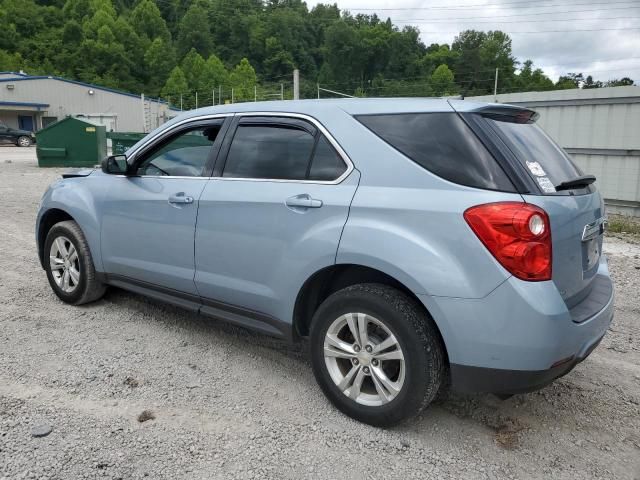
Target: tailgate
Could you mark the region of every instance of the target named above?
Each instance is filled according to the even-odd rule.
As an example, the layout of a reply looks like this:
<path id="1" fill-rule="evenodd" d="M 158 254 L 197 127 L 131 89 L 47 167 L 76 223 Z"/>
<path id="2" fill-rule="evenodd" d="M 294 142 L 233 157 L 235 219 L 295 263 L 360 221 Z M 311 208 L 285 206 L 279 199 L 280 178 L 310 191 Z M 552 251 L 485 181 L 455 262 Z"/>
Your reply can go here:
<path id="1" fill-rule="evenodd" d="M 546 195 L 542 196 L 524 195 L 525 201 L 543 208 L 548 214 L 550 219 L 553 254 L 552 265 L 552 279 L 570 309 L 587 297 L 591 290 L 591 284 L 597 274 L 602 247 L 604 225 L 603 220 L 604 212 L 600 195 L 597 191 L 587 195 L 565 196 Z"/>

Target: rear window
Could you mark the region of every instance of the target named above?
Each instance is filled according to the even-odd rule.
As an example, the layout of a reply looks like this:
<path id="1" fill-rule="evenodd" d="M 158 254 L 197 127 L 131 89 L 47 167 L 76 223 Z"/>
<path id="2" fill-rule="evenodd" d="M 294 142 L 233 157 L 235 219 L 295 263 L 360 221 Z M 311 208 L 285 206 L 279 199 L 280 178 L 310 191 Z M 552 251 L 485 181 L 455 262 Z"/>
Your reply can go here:
<path id="1" fill-rule="evenodd" d="M 555 193 L 555 186 L 567 181 L 583 175 L 579 168 L 575 165 L 564 151 L 538 126 L 532 123 L 515 123 L 488 118 L 487 121 L 507 145 L 512 152 L 538 184 L 544 193 Z"/>
<path id="2" fill-rule="evenodd" d="M 478 188 L 514 192 L 515 188 L 500 166 L 472 131 L 456 113 L 413 113 L 409 114 L 396 114 L 362 115 L 355 118 L 389 144 L 419 165 L 438 176 L 454 183 Z"/>

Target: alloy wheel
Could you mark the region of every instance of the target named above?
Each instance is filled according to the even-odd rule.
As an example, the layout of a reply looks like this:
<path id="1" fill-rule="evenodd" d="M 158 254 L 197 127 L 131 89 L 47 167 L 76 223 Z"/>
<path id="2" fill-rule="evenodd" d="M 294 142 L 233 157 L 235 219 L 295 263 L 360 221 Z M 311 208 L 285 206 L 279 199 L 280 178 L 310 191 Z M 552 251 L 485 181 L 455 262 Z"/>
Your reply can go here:
<path id="1" fill-rule="evenodd" d="M 390 402 L 401 392 L 404 383 L 406 370 L 403 351 L 397 339 L 386 325 L 381 320 L 363 313 L 347 313 L 334 320 L 326 332 L 324 343 L 324 357 L 326 366 L 333 381 L 343 394 L 360 404 L 368 406 L 380 406 Z"/>
<path id="2" fill-rule="evenodd" d="M 51 245 L 50 252 L 50 270 L 56 284 L 64 293 L 72 293 L 77 287 L 80 281 L 80 261 L 77 250 L 71 241 L 67 238 L 63 236 L 58 236 Z"/>

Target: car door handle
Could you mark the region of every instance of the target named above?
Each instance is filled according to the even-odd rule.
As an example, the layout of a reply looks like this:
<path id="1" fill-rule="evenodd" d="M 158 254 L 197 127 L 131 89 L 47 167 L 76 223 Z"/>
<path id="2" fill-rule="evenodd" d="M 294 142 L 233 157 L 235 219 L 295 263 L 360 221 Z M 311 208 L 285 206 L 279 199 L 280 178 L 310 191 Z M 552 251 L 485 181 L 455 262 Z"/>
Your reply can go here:
<path id="1" fill-rule="evenodd" d="M 293 196 L 286 199 L 286 206 L 292 208 L 300 209 L 301 208 L 318 208 L 322 207 L 323 203 L 321 200 L 312 198 L 309 194 L 301 194 L 299 195 Z"/>
<path id="2" fill-rule="evenodd" d="M 192 204 L 194 200 L 193 197 L 189 196 L 185 196 L 184 192 L 181 192 L 176 194 L 169 197 L 168 202 L 171 204 Z"/>

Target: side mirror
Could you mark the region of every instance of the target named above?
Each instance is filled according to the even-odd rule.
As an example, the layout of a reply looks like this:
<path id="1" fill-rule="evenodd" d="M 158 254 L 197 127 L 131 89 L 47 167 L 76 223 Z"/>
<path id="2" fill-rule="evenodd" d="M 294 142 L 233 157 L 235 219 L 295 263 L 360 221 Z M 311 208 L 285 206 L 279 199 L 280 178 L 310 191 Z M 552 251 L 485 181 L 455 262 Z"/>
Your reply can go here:
<path id="1" fill-rule="evenodd" d="M 125 155 L 112 155 L 106 157 L 102 162 L 101 166 L 104 173 L 111 174 L 127 174 L 128 168 L 127 159 Z"/>

